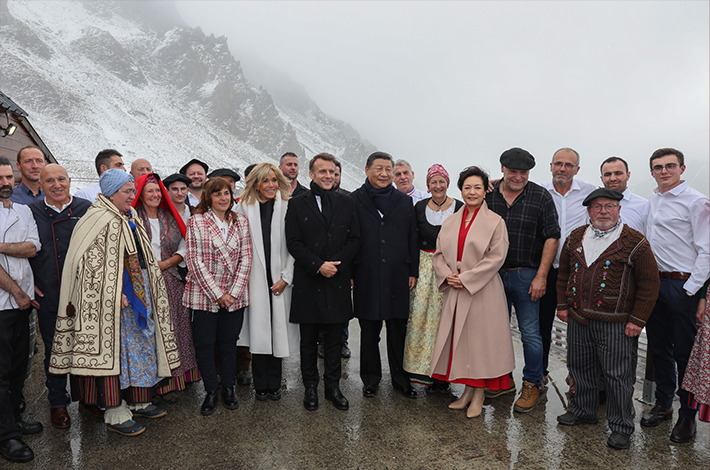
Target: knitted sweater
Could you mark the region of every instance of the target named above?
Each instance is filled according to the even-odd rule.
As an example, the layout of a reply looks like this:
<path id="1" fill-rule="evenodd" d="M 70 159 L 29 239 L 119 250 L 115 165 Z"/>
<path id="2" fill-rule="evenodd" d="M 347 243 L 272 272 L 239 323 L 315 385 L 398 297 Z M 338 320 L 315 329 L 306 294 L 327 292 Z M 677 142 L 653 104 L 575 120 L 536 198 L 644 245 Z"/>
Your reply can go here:
<path id="1" fill-rule="evenodd" d="M 583 325 L 588 325 L 588 319 L 609 322 L 630 322 L 640 327 L 644 327 L 655 305 L 660 285 L 658 268 L 648 240 L 639 232 L 625 225 L 618 239 L 611 244 L 589 267 L 586 264 L 582 240 L 588 225 L 574 229 L 564 244 L 561 254 L 557 285 L 558 310 L 568 310 L 571 318 Z"/>

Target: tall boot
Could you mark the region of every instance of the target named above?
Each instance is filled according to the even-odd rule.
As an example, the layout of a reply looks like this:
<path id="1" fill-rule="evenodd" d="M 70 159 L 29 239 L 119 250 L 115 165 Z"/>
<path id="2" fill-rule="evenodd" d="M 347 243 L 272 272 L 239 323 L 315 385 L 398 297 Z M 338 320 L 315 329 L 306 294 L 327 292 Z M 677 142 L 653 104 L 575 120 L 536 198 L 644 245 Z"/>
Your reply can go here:
<path id="1" fill-rule="evenodd" d="M 485 397 L 485 389 L 477 387 L 473 391 L 473 395 L 469 406 L 467 412 L 467 418 L 473 418 L 478 416 L 481 414 L 484 401 Z"/>
<path id="2" fill-rule="evenodd" d="M 474 392 L 474 388 L 467 385 L 461 397 L 457 400 L 449 405 L 449 409 L 464 409 L 472 399 Z"/>

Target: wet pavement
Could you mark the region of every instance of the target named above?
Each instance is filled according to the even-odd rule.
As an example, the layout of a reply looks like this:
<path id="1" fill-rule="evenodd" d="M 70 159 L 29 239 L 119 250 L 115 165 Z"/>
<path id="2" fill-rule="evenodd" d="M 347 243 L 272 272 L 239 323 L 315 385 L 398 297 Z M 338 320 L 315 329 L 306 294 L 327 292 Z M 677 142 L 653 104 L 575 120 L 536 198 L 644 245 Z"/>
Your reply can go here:
<path id="1" fill-rule="evenodd" d="M 283 398 L 279 401 L 256 402 L 252 387 L 238 386 L 239 409 L 228 411 L 220 405 L 212 416 L 204 417 L 198 413 L 205 392 L 201 383 L 188 386 L 176 404 L 164 405 L 169 414 L 159 419 L 136 418 L 148 428 L 142 435 L 131 438 L 108 432 L 102 420 L 78 409 L 76 402 L 68 406 L 73 425 L 67 431 L 51 428 L 41 357 L 43 353 L 35 355 L 32 376 L 24 388 L 28 406 L 24 418 L 42 422 L 45 427 L 43 433 L 23 438 L 35 451 L 35 460 L 25 464 L 12 464 L 0 458 L 2 469 L 312 469 L 469 469 L 709 469 L 709 432 L 707 423 L 699 423 L 696 439 L 689 444 L 674 444 L 668 438 L 679 407 L 676 399 L 674 419 L 655 428 L 639 428 L 640 417 L 649 407 L 635 400 L 636 428 L 629 450 L 619 451 L 606 447 L 607 431 L 604 405 L 599 409 L 599 424 L 564 427 L 557 424 L 556 416 L 564 413 L 569 401 L 563 352 L 557 351 L 550 358 L 551 380 L 539 405 L 528 414 L 512 412 L 515 398 L 512 394 L 486 400 L 481 417 L 467 420 L 464 411 L 449 410 L 447 406 L 455 397 L 450 394 L 421 392 L 418 399 L 408 399 L 392 389 L 387 371 L 384 332 L 381 346 L 384 376 L 376 398 L 363 398 L 359 376 L 359 329 L 355 320 L 350 323 L 352 358 L 343 360 L 342 390 L 351 403 L 349 411 L 339 411 L 323 398 L 323 386 L 319 387 L 320 408 L 312 413 L 303 409 L 302 402 L 304 389 L 301 383 L 298 356 L 284 360 Z M 516 358 L 515 384 L 521 386 L 522 348 L 519 339 L 514 339 Z M 641 397 L 641 383 L 637 383 L 635 397 Z M 463 387 L 456 386 L 454 393 L 459 396 Z"/>

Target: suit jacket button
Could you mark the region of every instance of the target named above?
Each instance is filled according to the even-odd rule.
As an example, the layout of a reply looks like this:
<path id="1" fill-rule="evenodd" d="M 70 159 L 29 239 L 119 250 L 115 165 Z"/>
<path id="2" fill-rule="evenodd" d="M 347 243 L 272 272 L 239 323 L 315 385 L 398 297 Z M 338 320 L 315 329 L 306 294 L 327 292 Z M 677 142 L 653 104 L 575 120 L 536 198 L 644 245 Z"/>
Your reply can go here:
<path id="1" fill-rule="evenodd" d="M 386 259 L 382 259 L 382 263 L 386 263 Z"/>
<path id="2" fill-rule="evenodd" d="M 384 226 L 385 224 L 384 220 L 383 222 L 382 220 L 381 225 Z"/>
<path id="3" fill-rule="evenodd" d="M 380 243 L 385 244 L 385 240 L 384 239 L 380 241 L 382 242 Z"/>

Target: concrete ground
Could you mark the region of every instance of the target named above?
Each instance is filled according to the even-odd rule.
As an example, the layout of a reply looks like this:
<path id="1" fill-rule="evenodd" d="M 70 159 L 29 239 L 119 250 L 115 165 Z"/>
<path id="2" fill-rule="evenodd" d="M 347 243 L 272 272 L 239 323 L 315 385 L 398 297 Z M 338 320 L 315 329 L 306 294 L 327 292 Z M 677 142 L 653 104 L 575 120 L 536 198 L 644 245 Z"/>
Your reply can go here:
<path id="1" fill-rule="evenodd" d="M 142 435 L 131 438 L 108 432 L 103 421 L 79 409 L 75 402 L 68 408 L 73 424 L 67 431 L 51 428 L 41 359 L 43 352 L 35 356 L 32 377 L 26 384 L 25 393 L 28 406 L 24 419 L 41 421 L 45 427 L 42 433 L 24 438 L 36 454 L 34 461 L 26 464 L 12 464 L 0 458 L 2 469 L 281 469 L 572 469 L 709 469 L 709 432 L 707 423 L 699 423 L 696 439 L 689 444 L 674 444 L 668 439 L 674 420 L 652 429 L 639 428 L 640 416 L 650 408 L 635 400 L 637 426 L 629 450 L 617 451 L 606 446 L 608 434 L 604 405 L 599 409 L 599 424 L 564 427 L 557 424 L 555 417 L 565 412 L 569 398 L 564 380 L 567 374 L 562 351 L 555 351 L 550 360 L 551 380 L 539 405 L 531 413 L 521 414 L 512 412 L 515 397 L 511 395 L 486 400 L 482 416 L 468 420 L 464 411 L 452 411 L 446 407 L 455 397 L 450 394 L 422 394 L 416 399 L 408 399 L 392 390 L 387 370 L 384 333 L 381 345 L 384 376 L 376 398 L 363 398 L 359 376 L 359 329 L 355 320 L 351 325 L 352 358 L 343 360 L 342 391 L 350 401 L 350 411 L 339 411 L 323 398 L 323 386 L 319 388 L 320 408 L 312 413 L 302 407 L 303 392 L 297 355 L 284 361 L 283 398 L 279 401 L 256 402 L 252 387 L 238 386 L 239 409 L 230 412 L 220 405 L 212 416 L 204 417 L 198 413 L 204 394 L 202 383 L 194 384 L 182 393 L 177 404 L 164 405 L 169 413 L 163 418 L 152 420 L 137 417 L 148 428 Z M 515 383 L 520 387 L 523 361 L 521 342 L 514 338 L 516 357 Z M 463 387 L 456 386 L 454 394 L 460 395 Z M 641 384 L 637 384 L 636 396 L 641 396 Z"/>

